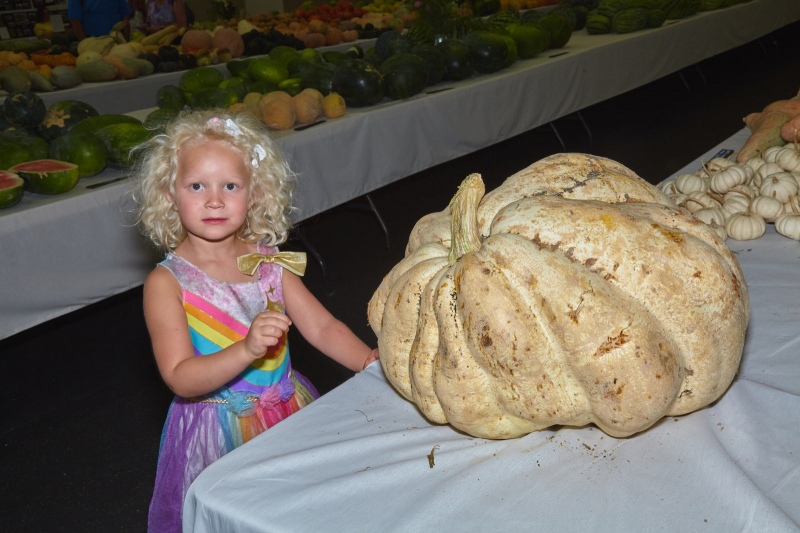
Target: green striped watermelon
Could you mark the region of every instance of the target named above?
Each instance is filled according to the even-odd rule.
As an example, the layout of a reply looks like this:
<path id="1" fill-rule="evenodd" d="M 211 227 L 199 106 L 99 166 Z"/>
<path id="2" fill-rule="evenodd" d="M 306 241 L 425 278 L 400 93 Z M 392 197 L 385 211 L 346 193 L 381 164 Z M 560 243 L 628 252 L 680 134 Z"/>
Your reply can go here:
<path id="1" fill-rule="evenodd" d="M 0 171 L 0 209 L 8 208 L 14 206 L 22 200 L 24 193 L 24 180 L 14 173 L 6 171 Z"/>

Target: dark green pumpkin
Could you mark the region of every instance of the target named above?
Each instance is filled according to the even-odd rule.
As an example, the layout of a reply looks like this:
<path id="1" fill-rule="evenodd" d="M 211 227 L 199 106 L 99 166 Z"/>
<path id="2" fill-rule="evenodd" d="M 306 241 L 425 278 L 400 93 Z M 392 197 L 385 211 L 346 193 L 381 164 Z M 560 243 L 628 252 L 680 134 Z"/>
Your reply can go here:
<path id="1" fill-rule="evenodd" d="M 38 134 L 47 141 L 51 142 L 63 134 L 67 133 L 79 123 L 86 118 L 99 116 L 99 112 L 90 105 L 80 101 L 70 100 L 65 100 L 54 103 L 48 107 L 45 115 L 38 127 Z M 53 159 L 62 160 L 60 157 L 50 157 Z"/>
<path id="2" fill-rule="evenodd" d="M 470 58 L 470 49 L 464 42 L 458 39 L 449 39 L 438 44 L 435 48 L 441 53 L 444 60 L 445 68 L 445 79 L 456 80 L 464 80 L 473 73 L 473 69 Z"/>
<path id="3" fill-rule="evenodd" d="M 374 66 L 363 60 L 349 59 L 339 65 L 334 72 L 331 82 L 331 89 L 343 97 L 348 107 L 361 107 L 373 105 L 381 101 L 385 97 L 386 87 L 380 73 Z"/>
<path id="4" fill-rule="evenodd" d="M 3 112 L 6 120 L 15 126 L 20 126 L 31 129 L 37 127 L 44 117 L 46 113 L 46 108 L 42 99 L 37 95 L 30 91 L 13 92 L 7 96 L 3 106 Z"/>
<path id="5" fill-rule="evenodd" d="M 386 85 L 386 92 L 389 97 L 395 99 L 407 99 L 421 92 L 428 84 L 428 65 L 426 61 L 417 55 L 408 53 L 395 55 L 384 61 L 380 68 L 380 72 Z"/>
<path id="6" fill-rule="evenodd" d="M 96 135 L 87 133 L 69 133 L 62 134 L 50 144 L 48 158 L 63 161 L 79 166 L 79 177 L 89 177 L 98 174 L 106 167 L 107 159 L 105 145 Z"/>

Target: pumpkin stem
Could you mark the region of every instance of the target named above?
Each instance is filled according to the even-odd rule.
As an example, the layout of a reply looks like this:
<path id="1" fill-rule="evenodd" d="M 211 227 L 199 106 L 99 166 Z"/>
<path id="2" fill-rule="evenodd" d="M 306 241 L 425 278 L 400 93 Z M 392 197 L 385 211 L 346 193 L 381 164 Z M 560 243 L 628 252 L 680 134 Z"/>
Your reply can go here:
<path id="1" fill-rule="evenodd" d="M 449 259 L 449 263 L 453 263 L 466 253 L 477 251 L 481 246 L 481 240 L 478 228 L 477 215 L 478 206 L 485 193 L 485 187 L 480 174 L 470 174 L 462 183 L 450 203 L 451 213 L 451 247 Z"/>
<path id="2" fill-rule="evenodd" d="M 707 193 L 711 199 L 716 201 L 720 203 L 720 204 L 724 203 L 724 199 L 722 197 L 711 191 L 707 191 Z"/>
<path id="3" fill-rule="evenodd" d="M 792 196 L 789 201 L 790 203 L 791 208 L 795 215 L 800 215 L 800 213 L 797 208 L 796 204 L 798 197 L 796 196 Z"/>

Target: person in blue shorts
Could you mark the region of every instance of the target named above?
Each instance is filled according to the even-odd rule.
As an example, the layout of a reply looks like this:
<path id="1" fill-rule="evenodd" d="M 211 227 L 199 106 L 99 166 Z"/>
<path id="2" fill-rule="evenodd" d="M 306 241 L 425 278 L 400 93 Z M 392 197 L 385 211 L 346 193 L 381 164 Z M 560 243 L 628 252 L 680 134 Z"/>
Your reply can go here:
<path id="1" fill-rule="evenodd" d="M 100 36 L 107 35 L 118 22 L 129 19 L 133 12 L 126 0 L 68 0 L 68 17 L 72 28 L 78 38 L 83 39 L 90 36 Z"/>

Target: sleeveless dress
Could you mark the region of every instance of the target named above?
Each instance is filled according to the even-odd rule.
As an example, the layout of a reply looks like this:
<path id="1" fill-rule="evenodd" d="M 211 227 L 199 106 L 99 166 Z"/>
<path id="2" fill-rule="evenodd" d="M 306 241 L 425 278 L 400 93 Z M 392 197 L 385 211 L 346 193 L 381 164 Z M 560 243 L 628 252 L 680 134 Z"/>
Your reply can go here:
<path id="1" fill-rule="evenodd" d="M 176 396 L 171 405 L 162 434 L 154 493 L 149 512 L 148 530 L 152 532 L 180 532 L 183 501 L 191 483 L 208 465 L 292 414 L 320 396 L 308 379 L 292 370 L 287 338 L 285 333 L 281 341 L 222 388 L 202 397 L 189 399 Z M 253 318 L 265 310 L 285 311 L 282 288 L 282 268 L 275 264 L 261 263 L 254 282 L 230 283 L 216 281 L 187 261 L 172 253 L 159 266 L 166 268 L 176 277 L 182 289 L 183 301 L 195 356 L 211 354 L 245 338 Z M 258 253 L 273 255 L 278 250 L 259 244 Z"/>

